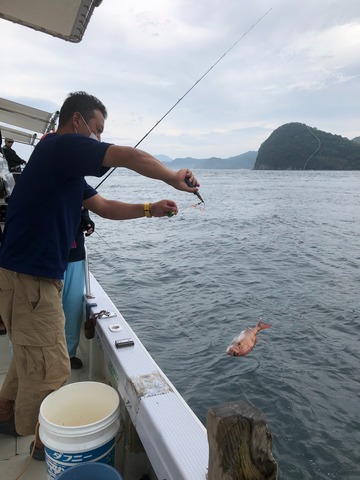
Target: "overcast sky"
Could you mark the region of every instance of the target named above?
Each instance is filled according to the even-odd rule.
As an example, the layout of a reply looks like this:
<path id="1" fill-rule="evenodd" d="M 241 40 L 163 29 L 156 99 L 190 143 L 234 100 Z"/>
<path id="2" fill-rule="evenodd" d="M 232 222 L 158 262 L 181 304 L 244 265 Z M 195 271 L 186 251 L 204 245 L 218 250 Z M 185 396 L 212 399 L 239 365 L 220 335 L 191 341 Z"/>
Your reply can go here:
<path id="1" fill-rule="evenodd" d="M 83 90 L 95 95 L 107 106 L 109 114 L 103 137 L 104 141 L 133 146 L 237 40 L 271 8 L 270 12 L 212 69 L 138 147 L 155 155 L 163 154 L 172 158 L 183 157 L 207 158 L 213 156 L 226 158 L 258 148 L 276 128 L 288 122 L 300 122 L 327 132 L 353 138 L 360 135 L 360 0 L 221 0 L 105 0 L 96 8 L 81 43 L 73 44 L 0 19 L 1 63 L 0 96 L 51 112 L 58 109 L 70 91 Z"/>

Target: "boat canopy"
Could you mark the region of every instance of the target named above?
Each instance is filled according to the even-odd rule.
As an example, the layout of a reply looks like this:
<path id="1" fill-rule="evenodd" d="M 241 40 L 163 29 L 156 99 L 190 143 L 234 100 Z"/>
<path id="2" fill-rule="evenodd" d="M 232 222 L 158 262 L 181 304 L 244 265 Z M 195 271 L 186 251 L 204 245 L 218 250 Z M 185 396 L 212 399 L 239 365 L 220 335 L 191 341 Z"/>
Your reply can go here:
<path id="1" fill-rule="evenodd" d="M 17 142 L 32 145 L 34 145 L 36 141 L 40 139 L 42 135 L 56 129 L 56 123 L 60 112 L 51 113 L 2 98 L 0 98 L 0 129 L 2 138 L 9 137 Z"/>
<path id="2" fill-rule="evenodd" d="M 102 3 L 102 0 L 63 0 L 59 1 L 49 0 L 1 0 L 0 5 L 0 18 L 14 22 L 71 42 L 77 43 L 81 41 L 94 10 L 98 6 Z"/>

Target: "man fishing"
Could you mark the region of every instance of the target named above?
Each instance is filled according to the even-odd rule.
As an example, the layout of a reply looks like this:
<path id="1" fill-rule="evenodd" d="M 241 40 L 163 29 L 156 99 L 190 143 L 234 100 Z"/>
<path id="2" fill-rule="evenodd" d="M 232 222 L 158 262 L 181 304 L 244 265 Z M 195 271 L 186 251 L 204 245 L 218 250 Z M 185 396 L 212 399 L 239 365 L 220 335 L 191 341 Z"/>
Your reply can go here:
<path id="1" fill-rule="evenodd" d="M 104 105 L 95 97 L 84 92 L 70 93 L 60 110 L 58 132 L 46 136 L 37 145 L 15 187 L 9 202 L 4 233 L 0 251 L 0 316 L 4 322 L 13 346 L 13 357 L 0 393 L 0 434 L 13 435 L 33 435 L 35 431 L 41 402 L 48 394 L 62 386 L 70 374 L 70 363 L 65 340 L 64 317 L 61 300 L 63 275 L 67 265 L 68 255 L 79 225 L 82 206 L 106 218 L 120 220 L 152 216 L 163 217 L 178 211 L 175 201 L 165 200 L 150 204 L 131 204 L 103 199 L 83 178 L 87 175 L 100 177 L 111 167 L 124 167 L 147 177 L 160 180 L 179 190 L 192 193 L 197 192 L 199 184 L 189 169 L 182 169 L 176 172 L 168 168 L 148 153 L 134 148 L 101 142 L 107 111 Z M 43 448 L 40 440 L 36 440 L 35 447 L 39 450 Z"/>

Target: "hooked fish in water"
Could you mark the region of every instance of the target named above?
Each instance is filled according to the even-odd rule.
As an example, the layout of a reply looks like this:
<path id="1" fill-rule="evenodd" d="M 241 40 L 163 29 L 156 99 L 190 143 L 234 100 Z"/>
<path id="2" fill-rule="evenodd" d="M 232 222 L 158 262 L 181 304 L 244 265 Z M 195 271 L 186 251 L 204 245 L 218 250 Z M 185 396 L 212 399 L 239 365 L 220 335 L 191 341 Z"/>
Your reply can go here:
<path id="1" fill-rule="evenodd" d="M 248 328 L 244 330 L 236 337 L 232 341 L 228 347 L 226 351 L 227 354 L 233 356 L 243 356 L 248 354 L 254 347 L 256 345 L 257 339 L 256 334 L 261 330 L 266 329 L 271 327 L 271 325 L 262 323 L 261 318 L 257 324 L 255 328 Z"/>

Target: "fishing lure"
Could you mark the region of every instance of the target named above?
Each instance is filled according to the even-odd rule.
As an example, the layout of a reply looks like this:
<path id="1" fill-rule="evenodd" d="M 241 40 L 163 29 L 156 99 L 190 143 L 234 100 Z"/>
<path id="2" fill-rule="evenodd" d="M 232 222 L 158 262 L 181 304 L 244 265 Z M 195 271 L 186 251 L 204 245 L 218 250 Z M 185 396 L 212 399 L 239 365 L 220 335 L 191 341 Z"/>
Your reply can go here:
<path id="1" fill-rule="evenodd" d="M 198 205 L 204 204 L 203 205 L 205 208 L 205 203 L 200 194 L 197 190 L 196 192 L 192 192 L 199 198 L 200 202 Z M 185 178 L 185 182 L 188 186 L 192 188 L 193 187 L 195 186 L 190 182 L 191 181 L 187 178 Z"/>

